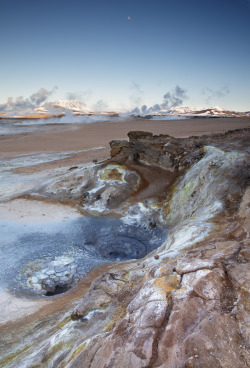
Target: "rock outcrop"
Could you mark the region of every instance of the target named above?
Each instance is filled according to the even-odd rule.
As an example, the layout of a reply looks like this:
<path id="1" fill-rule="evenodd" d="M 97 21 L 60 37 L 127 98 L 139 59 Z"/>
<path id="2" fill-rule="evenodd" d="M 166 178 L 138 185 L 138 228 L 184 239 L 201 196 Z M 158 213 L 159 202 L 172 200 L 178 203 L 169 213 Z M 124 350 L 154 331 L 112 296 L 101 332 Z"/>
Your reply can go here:
<path id="1" fill-rule="evenodd" d="M 157 166 L 170 170 L 177 170 L 181 172 L 196 161 L 198 161 L 204 154 L 203 147 L 212 145 L 224 148 L 228 151 L 232 149 L 239 151 L 248 145 L 249 129 L 230 131 L 224 134 L 213 134 L 210 136 L 195 136 L 187 138 L 176 138 L 166 135 L 153 136 L 153 134 L 149 132 L 134 131 L 128 133 L 129 141 L 110 141 L 111 153 L 111 161 L 124 163 L 139 162 Z"/>

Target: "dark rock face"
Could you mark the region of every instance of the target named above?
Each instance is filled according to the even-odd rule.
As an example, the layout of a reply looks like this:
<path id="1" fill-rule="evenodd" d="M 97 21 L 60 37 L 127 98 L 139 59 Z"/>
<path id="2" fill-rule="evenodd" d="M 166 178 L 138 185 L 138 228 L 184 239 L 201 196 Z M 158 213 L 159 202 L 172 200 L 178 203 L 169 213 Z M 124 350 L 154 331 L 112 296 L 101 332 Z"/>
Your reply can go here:
<path id="1" fill-rule="evenodd" d="M 111 157 L 113 157 L 120 153 L 120 151 L 125 149 L 126 147 L 129 148 L 129 146 L 128 142 L 124 140 L 122 141 L 116 140 L 114 140 L 110 142 L 111 150 Z"/>
<path id="2" fill-rule="evenodd" d="M 249 147 L 248 141 L 249 129 L 230 131 L 224 134 L 215 134 L 210 136 L 206 136 L 183 138 L 176 138 L 166 135 L 153 136 L 153 134 L 148 132 L 134 131 L 128 133 L 129 141 L 110 141 L 111 153 L 111 160 L 115 162 L 144 162 L 149 165 L 156 165 L 162 168 L 173 171 L 175 170 L 182 171 L 188 166 L 199 160 L 204 154 L 203 147 L 207 145 L 213 145 L 228 149 L 233 149 L 240 150 L 244 147 Z"/>
<path id="3" fill-rule="evenodd" d="M 120 161 L 142 162 L 153 165 L 158 165 L 161 167 L 172 171 L 177 167 L 175 160 L 184 149 L 177 143 L 179 140 L 169 136 L 164 135 L 160 136 L 155 136 L 151 133 L 137 131 L 133 132 L 128 132 L 129 142 L 125 141 L 110 141 L 111 151 L 111 159 L 115 161 Z"/>

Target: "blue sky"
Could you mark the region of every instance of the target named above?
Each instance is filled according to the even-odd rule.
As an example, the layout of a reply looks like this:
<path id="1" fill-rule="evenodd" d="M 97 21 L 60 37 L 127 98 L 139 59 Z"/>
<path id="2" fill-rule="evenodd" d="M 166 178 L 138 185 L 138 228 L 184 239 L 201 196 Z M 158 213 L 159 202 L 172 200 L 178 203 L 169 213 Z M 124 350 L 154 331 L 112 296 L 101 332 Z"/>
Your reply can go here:
<path id="1" fill-rule="evenodd" d="M 0 12 L 1 16 L 0 29 L 0 104 L 6 103 L 8 97 L 17 98 L 22 95 L 26 99 L 41 88 L 54 91 L 49 99 L 79 98 L 91 106 L 95 104 L 109 108 L 131 108 L 145 104 L 149 106 L 163 102 L 163 96 L 174 89 L 177 85 L 186 90 L 186 98 L 182 105 L 195 106 L 221 106 L 227 108 L 241 110 L 250 110 L 250 1 L 246 0 L 115 0 L 22 0 L 0 0 Z"/>

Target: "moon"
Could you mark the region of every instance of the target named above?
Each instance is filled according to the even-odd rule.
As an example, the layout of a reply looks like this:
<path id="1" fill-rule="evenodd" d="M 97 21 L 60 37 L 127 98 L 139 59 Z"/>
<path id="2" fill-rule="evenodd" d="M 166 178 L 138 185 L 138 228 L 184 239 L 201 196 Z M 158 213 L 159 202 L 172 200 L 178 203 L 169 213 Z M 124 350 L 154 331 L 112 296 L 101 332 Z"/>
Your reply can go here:
<path id="1" fill-rule="evenodd" d="M 131 19 L 131 17 L 129 15 L 128 18 L 129 22 Z"/>

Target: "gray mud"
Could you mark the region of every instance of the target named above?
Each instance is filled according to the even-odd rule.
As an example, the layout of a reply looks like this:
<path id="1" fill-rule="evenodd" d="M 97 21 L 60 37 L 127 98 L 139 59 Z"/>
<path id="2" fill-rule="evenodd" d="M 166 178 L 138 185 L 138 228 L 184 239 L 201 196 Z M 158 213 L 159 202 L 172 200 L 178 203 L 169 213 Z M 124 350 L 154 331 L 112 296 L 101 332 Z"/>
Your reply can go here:
<path id="1" fill-rule="evenodd" d="M 131 259 L 140 259 L 144 257 L 150 252 L 161 245 L 166 238 L 167 231 L 159 227 L 144 227 L 137 225 L 127 225 L 120 220 L 110 217 L 91 217 L 84 216 L 80 218 L 51 225 L 47 224 L 35 224 L 23 226 L 3 220 L 0 224 L 3 236 L 3 243 L 0 249 L 0 256 L 2 260 L 0 268 L 0 274 L 3 284 L 12 291 L 29 295 L 51 295 L 64 292 L 75 285 L 76 281 L 83 277 L 92 269 L 105 263 L 125 261 Z"/>

